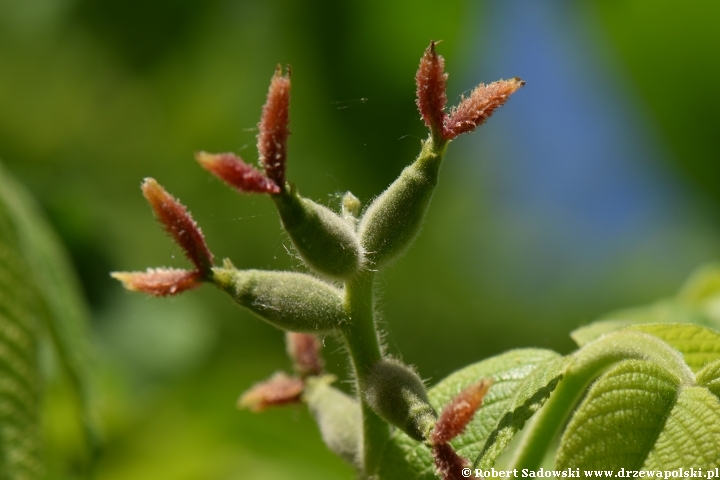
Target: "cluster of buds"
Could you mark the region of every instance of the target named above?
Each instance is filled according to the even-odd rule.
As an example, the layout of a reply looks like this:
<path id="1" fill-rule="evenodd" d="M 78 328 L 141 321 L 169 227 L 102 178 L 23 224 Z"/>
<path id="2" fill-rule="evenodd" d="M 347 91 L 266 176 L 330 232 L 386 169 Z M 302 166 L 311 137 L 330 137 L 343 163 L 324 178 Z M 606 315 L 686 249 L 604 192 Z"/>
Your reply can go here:
<path id="1" fill-rule="evenodd" d="M 413 369 L 378 352 L 355 370 L 359 383 L 358 398 L 353 398 L 330 386 L 329 376 L 323 375 L 317 334 L 340 333 L 345 339 L 352 357 L 353 342 L 347 339 L 359 332 L 377 343 L 372 304 L 364 310 L 366 318 L 358 318 L 353 311 L 353 288 L 371 292 L 373 272 L 393 262 L 408 248 L 418 234 L 438 178 L 440 166 L 449 141 L 481 124 L 524 83 L 516 78 L 478 86 L 447 114 L 446 79 L 443 58 L 436 53 L 434 41 L 425 51 L 416 76 L 418 109 L 430 131 L 417 159 L 362 212 L 360 201 L 348 191 L 343 197 L 341 212 L 335 212 L 300 195 L 296 187 L 286 180 L 287 142 L 289 135 L 290 70 L 275 69 L 258 126 L 259 170 L 232 153 L 196 153 L 200 165 L 240 192 L 267 194 L 274 202 L 284 228 L 301 258 L 314 274 L 236 269 L 227 258 L 217 267 L 201 231 L 186 208 L 153 179 L 145 179 L 141 189 L 161 224 L 195 267 L 191 269 L 154 268 L 143 272 L 113 272 L 126 288 L 156 296 L 176 295 L 208 281 L 229 294 L 236 302 L 269 323 L 288 332 L 288 352 L 294 363 L 295 375 L 280 372 L 252 388 L 240 398 L 239 405 L 257 411 L 276 405 L 305 402 L 318 422 L 323 438 L 331 449 L 362 469 L 368 467 L 362 461 L 364 427 L 362 423 L 361 404 L 369 406 L 376 415 L 432 449 L 438 472 L 446 479 L 460 478 L 458 472 L 467 462 L 456 454 L 449 442 L 461 433 L 478 408 L 491 383 L 483 380 L 460 393 L 438 416 L 429 401 L 424 383 Z M 368 322 L 367 328 L 356 329 L 357 322 Z"/>

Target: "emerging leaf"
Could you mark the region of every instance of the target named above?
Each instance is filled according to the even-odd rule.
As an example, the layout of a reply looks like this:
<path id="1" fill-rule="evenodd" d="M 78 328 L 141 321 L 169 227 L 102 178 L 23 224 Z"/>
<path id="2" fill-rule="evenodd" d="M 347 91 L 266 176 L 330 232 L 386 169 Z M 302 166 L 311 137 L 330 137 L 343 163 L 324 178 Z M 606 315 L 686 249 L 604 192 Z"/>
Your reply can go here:
<path id="1" fill-rule="evenodd" d="M 183 250 L 188 258 L 201 273 L 207 274 L 213 266 L 213 256 L 206 244 L 203 234 L 185 207 L 152 178 L 146 178 L 142 185 L 143 193 L 153 209 L 158 220 L 164 227 L 167 232 Z"/>
<path id="2" fill-rule="evenodd" d="M 279 406 L 294 403 L 299 403 L 304 387 L 303 381 L 297 378 L 289 376 L 283 372 L 277 372 L 268 380 L 255 385 L 241 396 L 238 402 L 238 407 L 249 409 L 254 412 L 259 412 L 273 406 Z"/>
<path id="3" fill-rule="evenodd" d="M 278 185 L 252 166 L 247 164 L 239 157 L 232 153 L 211 154 L 204 152 L 198 152 L 195 157 L 201 166 L 240 192 L 277 194 L 281 190 Z"/>
<path id="4" fill-rule="evenodd" d="M 465 478 L 462 474 L 462 469 L 468 465 L 467 461 L 458 455 L 450 445 L 446 443 L 441 443 L 433 446 L 432 454 L 435 462 L 436 467 L 443 480 L 460 480 Z"/>
<path id="5" fill-rule="evenodd" d="M 444 407 L 431 435 L 432 442 L 436 444 L 448 442 L 462 433 L 482 403 L 482 400 L 492 384 L 492 379 L 483 379 L 467 387 L 454 398 L 449 404 Z"/>
<path id="6" fill-rule="evenodd" d="M 263 107 L 261 119 L 258 125 L 259 132 L 257 145 L 259 154 L 259 159 L 267 175 L 281 190 L 285 188 L 285 174 L 287 155 L 287 140 L 290 133 L 289 128 L 290 77 L 291 73 L 288 66 L 287 74 L 283 76 L 281 68 L 278 64 L 270 85 L 266 102 Z"/>
<path id="7" fill-rule="evenodd" d="M 196 270 L 190 271 L 181 269 L 163 268 L 150 268 L 143 272 L 115 272 L 111 273 L 112 277 L 122 282 L 124 287 L 129 290 L 142 292 L 157 297 L 176 295 L 188 290 L 198 287 L 202 284 L 202 274 Z"/>
<path id="8" fill-rule="evenodd" d="M 448 75 L 444 71 L 444 58 L 436 53 L 435 47 L 436 42 L 432 41 L 429 47 L 425 50 L 416 75 L 416 103 L 426 126 L 438 136 L 441 136 L 446 115 L 444 111 L 447 100 L 446 93 L 446 83 Z"/>
<path id="9" fill-rule="evenodd" d="M 444 138 L 451 140 L 461 134 L 471 132 L 486 121 L 494 112 L 498 108 L 506 102 L 512 94 L 526 83 L 517 77 L 509 80 L 500 80 L 487 85 L 483 84 L 478 85 L 471 93 L 469 97 L 462 98 L 460 104 L 452 110 L 445 120 L 443 131 Z"/>
<path id="10" fill-rule="evenodd" d="M 304 377 L 312 375 L 317 376 L 321 374 L 323 370 L 324 362 L 320 354 L 320 350 L 322 345 L 319 338 L 315 335 L 306 333 L 286 332 L 286 343 L 288 355 L 293 361 L 294 367 L 297 373 Z"/>

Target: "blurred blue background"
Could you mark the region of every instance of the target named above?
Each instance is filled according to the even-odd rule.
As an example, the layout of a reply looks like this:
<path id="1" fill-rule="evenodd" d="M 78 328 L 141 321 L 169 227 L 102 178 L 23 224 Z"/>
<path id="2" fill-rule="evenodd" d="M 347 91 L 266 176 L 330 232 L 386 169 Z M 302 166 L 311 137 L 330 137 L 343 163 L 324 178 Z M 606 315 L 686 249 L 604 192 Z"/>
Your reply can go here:
<path id="1" fill-rule="evenodd" d="M 281 334 L 235 306 L 222 294 L 207 287 L 173 299 L 149 299 L 125 292 L 107 276 L 110 270 L 139 270 L 149 266 L 187 266 L 182 254 L 156 225 L 138 189 L 142 177 L 153 176 L 191 209 L 215 253 L 242 268 L 299 269 L 268 198 L 237 195 L 194 164 L 193 151 L 233 151 L 255 162 L 255 129 L 269 80 L 277 62 L 294 66 L 289 176 L 307 196 L 333 207 L 348 189 L 366 203 L 385 188 L 414 157 L 426 132 L 414 106 L 414 75 L 420 55 L 431 39 L 442 39 L 452 103 L 478 83 L 519 76 L 528 83 L 479 131 L 451 144 L 422 235 L 404 259 L 383 273 L 380 284 L 387 346 L 433 383 L 460 366 L 514 347 L 539 346 L 570 352 L 569 331 L 608 311 L 671 295 L 695 267 L 720 258 L 720 134 L 720 3 L 705 0 L 688 5 L 672 1 L 516 2 L 456 1 L 438 2 L 161 0 L 0 0 L 0 157 L 37 197 L 71 253 L 92 311 L 97 354 L 98 395 L 107 443 L 97 468 L 97 479 L 353 479 L 353 471 L 326 451 L 306 411 L 292 408 L 255 415 L 233 407 L 240 392 L 279 369 L 289 369 Z M 50 370 L 45 418 L 52 479 L 75 479 L 84 454 L 65 379 Z M 328 368 L 345 379 L 347 369 L 335 338 L 325 339 Z"/>

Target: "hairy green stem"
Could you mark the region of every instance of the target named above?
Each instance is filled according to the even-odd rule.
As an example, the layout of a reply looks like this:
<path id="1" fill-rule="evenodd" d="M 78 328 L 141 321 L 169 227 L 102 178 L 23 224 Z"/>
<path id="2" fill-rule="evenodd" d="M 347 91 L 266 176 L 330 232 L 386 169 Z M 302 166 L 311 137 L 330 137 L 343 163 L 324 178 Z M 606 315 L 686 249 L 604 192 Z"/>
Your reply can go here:
<path id="1" fill-rule="evenodd" d="M 374 413 L 364 399 L 362 393 L 367 387 L 367 376 L 374 365 L 381 361 L 382 355 L 374 318 L 373 291 L 374 272 L 369 272 L 362 273 L 346 283 L 345 309 L 347 313 L 348 321 L 342 326 L 342 332 L 349 351 L 355 373 L 357 385 L 358 399 L 361 403 L 363 427 L 362 452 L 362 462 L 364 474 L 369 478 L 377 468 L 383 450 L 389 439 L 390 433 L 389 426 Z"/>
<path id="2" fill-rule="evenodd" d="M 518 448 L 509 468 L 538 470 L 551 443 L 561 429 L 565 425 L 574 405 L 578 402 L 580 396 L 589 382 L 585 377 L 567 376 L 559 385 L 548 401 L 538 413 L 529 426 L 529 430 Z"/>
<path id="3" fill-rule="evenodd" d="M 378 268 L 380 263 L 401 252 L 409 245 L 418 232 L 437 180 L 440 165 L 447 146 L 446 141 L 429 139 L 423 143 L 423 149 L 414 163 L 405 169 L 399 178 L 369 208 L 359 229 L 371 263 Z M 361 404 L 363 425 L 362 456 L 363 475 L 370 477 L 376 472 L 385 447 L 390 437 L 390 426 L 371 409 L 363 394 L 368 391 L 369 376 L 374 367 L 383 359 L 374 317 L 373 283 L 375 271 L 366 270 L 357 274 L 345 282 L 345 294 L 344 307 L 347 319 L 341 328 L 352 362 L 356 377 L 358 398 Z"/>

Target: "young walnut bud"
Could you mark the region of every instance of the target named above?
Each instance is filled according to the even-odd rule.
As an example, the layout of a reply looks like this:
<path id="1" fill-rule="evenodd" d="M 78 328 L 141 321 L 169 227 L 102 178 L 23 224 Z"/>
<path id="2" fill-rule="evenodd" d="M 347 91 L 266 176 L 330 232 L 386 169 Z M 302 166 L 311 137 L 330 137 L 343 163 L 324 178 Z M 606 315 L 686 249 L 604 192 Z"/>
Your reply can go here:
<path id="1" fill-rule="evenodd" d="M 253 312 L 262 319 L 281 329 L 298 332 L 326 332 L 336 330 L 346 317 L 342 304 L 342 292 L 312 276 L 300 273 L 252 270 L 237 270 L 229 268 L 215 268 L 213 279 L 215 285 L 230 294 L 237 303 Z"/>
<path id="2" fill-rule="evenodd" d="M 360 242 L 352 227 L 339 215 L 327 208 L 301 196 L 292 188 L 272 197 L 277 207 L 284 228 L 289 235 L 299 255 L 311 269 L 322 276 L 338 280 L 345 280 L 359 272 L 363 266 L 364 258 Z"/>
<path id="3" fill-rule="evenodd" d="M 431 138 L 424 142 L 422 151 L 414 163 L 404 169 L 398 178 L 378 197 L 368 207 L 358 227 L 358 232 L 369 263 L 373 268 L 381 268 L 401 256 L 410 246 L 419 232 L 438 179 L 440 165 L 447 143 L 438 151 Z"/>
<path id="4" fill-rule="evenodd" d="M 363 393 L 368 404 L 376 414 L 389 423 L 399 428 L 415 440 L 424 441 L 430 433 L 437 419 L 437 414 L 429 402 L 424 384 L 417 374 L 407 366 L 397 361 L 391 360 L 383 360 L 372 367 L 367 379 L 366 389 Z"/>

